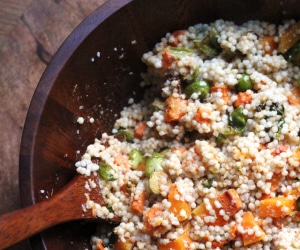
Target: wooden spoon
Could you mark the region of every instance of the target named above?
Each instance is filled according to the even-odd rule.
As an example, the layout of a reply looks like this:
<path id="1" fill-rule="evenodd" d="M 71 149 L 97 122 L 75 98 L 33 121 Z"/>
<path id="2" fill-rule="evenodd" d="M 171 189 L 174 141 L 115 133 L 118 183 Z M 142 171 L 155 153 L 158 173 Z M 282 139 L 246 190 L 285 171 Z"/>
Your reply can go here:
<path id="1" fill-rule="evenodd" d="M 64 188 L 48 200 L 40 202 L 34 205 L 0 216 L 0 243 L 1 241 L 0 249 L 6 248 L 15 244 L 35 234 L 60 223 L 76 220 L 89 220 L 93 219 L 104 220 L 95 215 L 91 208 L 84 212 L 82 206 L 87 200 L 86 193 L 89 193 L 89 198 L 102 206 L 105 206 L 105 202 L 101 194 L 101 191 L 99 185 L 89 191 L 85 188 L 85 184 L 90 178 L 96 182 L 98 177 L 92 175 L 88 177 L 81 175 L 76 175 Z M 116 215 L 110 222 L 116 223 L 120 221 Z"/>

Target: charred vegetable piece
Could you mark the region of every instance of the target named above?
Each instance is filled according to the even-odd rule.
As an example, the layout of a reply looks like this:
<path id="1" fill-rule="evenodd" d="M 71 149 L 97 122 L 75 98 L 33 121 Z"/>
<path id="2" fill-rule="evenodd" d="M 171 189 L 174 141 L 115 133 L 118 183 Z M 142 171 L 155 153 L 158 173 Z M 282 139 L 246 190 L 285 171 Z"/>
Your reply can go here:
<path id="1" fill-rule="evenodd" d="M 125 129 L 121 128 L 117 133 L 119 135 L 123 136 L 126 141 L 131 142 L 133 141 L 134 135 L 133 130 L 129 129 Z"/>
<path id="2" fill-rule="evenodd" d="M 300 211 L 300 197 L 298 197 L 296 201 L 296 209 L 299 213 Z"/>
<path id="3" fill-rule="evenodd" d="M 219 43 L 218 42 L 218 38 L 219 34 L 215 28 L 212 28 L 206 36 L 201 40 L 194 40 L 194 42 L 196 46 L 200 51 L 206 55 L 206 56 L 211 57 L 218 55 L 221 51 L 221 48 Z"/>
<path id="4" fill-rule="evenodd" d="M 284 54 L 285 53 L 297 43 L 300 39 L 300 35 L 299 31 L 300 27 L 300 23 L 298 22 L 299 23 L 295 23 L 288 28 L 283 33 L 279 38 L 278 50 L 279 52 Z"/>
<path id="5" fill-rule="evenodd" d="M 195 93 L 199 94 L 199 98 L 202 99 L 203 99 L 209 94 L 210 90 L 210 86 L 208 82 L 204 80 L 199 80 L 190 84 L 186 87 L 184 91 L 186 95 L 190 97 L 193 93 Z"/>
<path id="6" fill-rule="evenodd" d="M 253 89 L 253 83 L 249 75 L 247 74 L 243 74 L 241 78 L 240 78 L 236 87 L 237 87 L 237 91 L 240 92 L 244 92 L 249 89 Z"/>
<path id="7" fill-rule="evenodd" d="M 234 130 L 238 132 L 242 132 L 245 129 L 246 125 L 246 119 L 243 113 L 243 109 L 244 108 L 240 107 L 234 110 L 234 111 L 230 113 L 229 118 L 229 124 Z"/>
<path id="8" fill-rule="evenodd" d="M 132 167 L 137 168 L 143 161 L 144 160 L 142 154 L 139 150 L 135 149 L 132 149 L 130 153 L 129 152 L 129 157 L 130 163 L 134 166 Z"/>
<path id="9" fill-rule="evenodd" d="M 297 42 L 293 47 L 284 54 L 285 59 L 295 65 L 300 66 L 300 42 Z"/>
<path id="10" fill-rule="evenodd" d="M 163 167 L 162 164 L 164 160 L 163 154 L 161 153 L 154 152 L 148 160 L 147 158 L 146 164 L 145 173 L 148 179 L 151 175 L 154 171 L 155 172 L 163 171 Z"/>
<path id="11" fill-rule="evenodd" d="M 114 176 L 115 170 L 108 164 L 104 162 L 101 162 L 99 165 L 99 176 L 103 179 L 107 181 L 111 181 L 117 179 Z"/>

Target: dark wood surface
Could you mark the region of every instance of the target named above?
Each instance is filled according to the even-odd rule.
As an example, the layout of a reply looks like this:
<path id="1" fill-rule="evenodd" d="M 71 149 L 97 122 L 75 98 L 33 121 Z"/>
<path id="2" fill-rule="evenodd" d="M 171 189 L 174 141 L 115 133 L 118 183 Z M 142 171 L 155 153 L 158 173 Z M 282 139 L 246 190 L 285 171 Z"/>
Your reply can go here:
<path id="1" fill-rule="evenodd" d="M 98 7 L 103 4 L 106 0 L 89 0 L 88 2 L 83 0 L 45 0 L 41 1 L 37 0 L 0 0 L 0 118 L 1 116 L 0 129 L 1 133 L 0 140 L 0 195 L 1 199 L 0 206 L 0 215 L 18 209 L 20 206 L 19 187 L 18 183 L 19 151 L 23 127 L 30 102 L 36 86 L 43 72 L 54 54 L 65 39 L 76 26 L 87 16 Z M 10 249 L 30 249 L 25 241 Z"/>

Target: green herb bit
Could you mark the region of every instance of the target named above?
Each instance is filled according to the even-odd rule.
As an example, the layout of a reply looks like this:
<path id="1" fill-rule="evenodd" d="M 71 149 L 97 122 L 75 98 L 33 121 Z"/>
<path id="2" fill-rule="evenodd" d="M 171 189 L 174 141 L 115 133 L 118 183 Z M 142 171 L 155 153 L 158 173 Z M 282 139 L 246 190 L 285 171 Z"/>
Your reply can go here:
<path id="1" fill-rule="evenodd" d="M 149 157 L 146 162 L 145 173 L 147 178 L 151 178 L 150 177 L 153 172 L 155 172 L 163 171 L 163 167 L 162 164 L 164 160 L 163 154 L 155 152 Z"/>
<path id="2" fill-rule="evenodd" d="M 202 182 L 202 186 L 207 188 L 211 188 L 213 183 L 213 179 L 212 178 L 208 178 L 210 179 L 204 180 Z"/>
<path id="3" fill-rule="evenodd" d="M 233 127 L 235 131 L 240 132 L 244 131 L 244 130 L 246 126 L 246 119 L 243 113 L 243 109 L 244 108 L 240 107 L 234 110 L 234 111 L 230 113 L 229 118 L 229 125 Z"/>
<path id="4" fill-rule="evenodd" d="M 198 94 L 200 99 L 204 99 L 210 92 L 210 86 L 208 82 L 204 80 L 199 80 L 190 84 L 185 88 L 184 92 L 189 98 L 193 93 L 197 93 Z"/>
<path id="5" fill-rule="evenodd" d="M 129 154 L 129 160 L 135 170 L 144 160 L 142 154 L 139 150 L 135 149 L 134 150 L 133 148 Z"/>
<path id="6" fill-rule="evenodd" d="M 236 87 L 238 92 L 244 92 L 248 90 L 249 89 L 253 89 L 253 83 L 249 75 L 247 74 L 243 74 L 241 78 L 240 78 Z"/>
<path id="7" fill-rule="evenodd" d="M 116 133 L 118 134 L 122 136 L 123 136 L 126 141 L 131 142 L 133 141 L 134 135 L 133 130 L 128 128 L 126 129 L 122 128 Z"/>
<path id="8" fill-rule="evenodd" d="M 111 204 L 107 203 L 106 204 L 106 208 L 110 211 L 108 212 L 113 213 L 113 210 Z"/>
<path id="9" fill-rule="evenodd" d="M 107 181 L 112 181 L 116 179 L 114 175 L 115 171 L 110 165 L 104 162 L 101 162 L 99 165 L 99 176 L 103 179 Z"/>

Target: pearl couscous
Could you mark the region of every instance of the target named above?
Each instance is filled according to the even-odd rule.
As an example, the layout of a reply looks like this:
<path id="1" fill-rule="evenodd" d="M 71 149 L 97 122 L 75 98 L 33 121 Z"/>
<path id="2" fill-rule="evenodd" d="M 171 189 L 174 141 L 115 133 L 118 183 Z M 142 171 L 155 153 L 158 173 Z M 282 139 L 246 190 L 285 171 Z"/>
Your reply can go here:
<path id="1" fill-rule="evenodd" d="M 142 60 L 148 67 L 141 84 L 145 89 L 144 99 L 136 104 L 133 99 L 123 110 L 111 134 L 105 133 L 91 145 L 87 149 L 81 160 L 76 163 L 77 172 L 88 176 L 97 174 L 106 206 L 101 206 L 88 199 L 84 209 L 92 209 L 98 217 L 110 219 L 116 214 L 121 221 L 110 233 L 98 231 L 91 239 L 92 249 L 176 249 L 300 249 L 300 69 L 300 23 L 290 20 L 278 25 L 260 21 L 249 21 L 241 25 L 221 19 L 209 24 L 198 24 L 187 29 L 166 34 L 153 50 L 143 55 Z"/>

